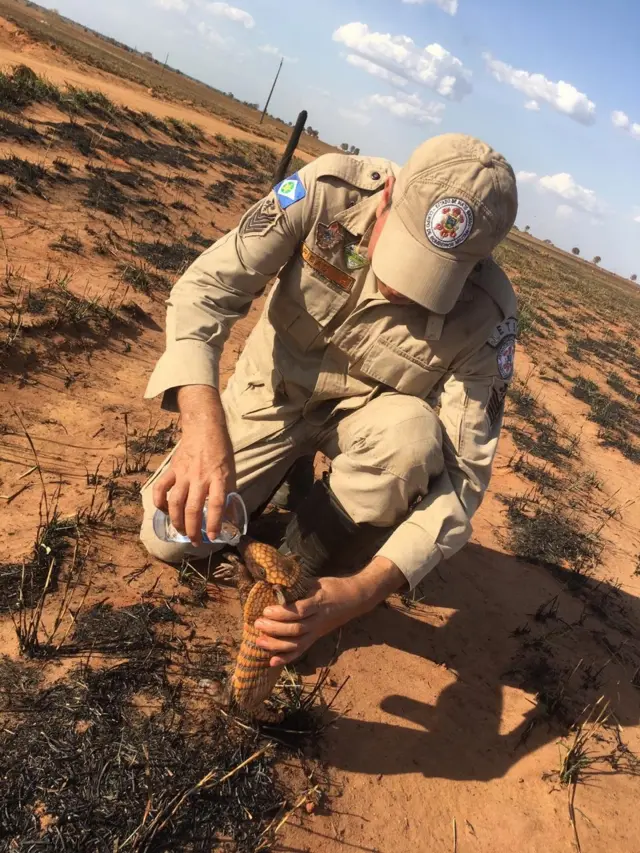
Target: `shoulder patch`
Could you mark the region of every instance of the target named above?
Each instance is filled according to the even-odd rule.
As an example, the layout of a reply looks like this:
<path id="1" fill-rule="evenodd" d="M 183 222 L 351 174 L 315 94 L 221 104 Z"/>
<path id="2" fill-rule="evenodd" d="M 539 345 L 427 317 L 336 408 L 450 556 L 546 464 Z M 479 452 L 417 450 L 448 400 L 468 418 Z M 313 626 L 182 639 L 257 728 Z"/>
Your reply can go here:
<path id="1" fill-rule="evenodd" d="M 508 381 L 512 378 L 514 370 L 515 351 L 516 341 L 515 336 L 509 334 L 498 347 L 496 356 L 497 360 L 497 365 L 499 374 L 503 380 Z"/>
<path id="2" fill-rule="evenodd" d="M 240 226 L 239 232 L 241 236 L 262 236 L 266 235 L 282 216 L 282 212 L 278 207 L 274 198 L 271 195 L 260 203 L 252 210 L 247 213 Z"/>
<path id="3" fill-rule="evenodd" d="M 498 347 L 503 340 L 508 337 L 516 337 L 518 330 L 518 323 L 516 317 L 510 317 L 497 325 L 489 338 L 488 337 L 487 343 L 494 348 Z"/>
<path id="4" fill-rule="evenodd" d="M 282 210 L 286 209 L 290 206 L 306 197 L 306 190 L 302 181 L 297 172 L 290 177 L 281 182 L 275 186 L 274 191 Z"/>

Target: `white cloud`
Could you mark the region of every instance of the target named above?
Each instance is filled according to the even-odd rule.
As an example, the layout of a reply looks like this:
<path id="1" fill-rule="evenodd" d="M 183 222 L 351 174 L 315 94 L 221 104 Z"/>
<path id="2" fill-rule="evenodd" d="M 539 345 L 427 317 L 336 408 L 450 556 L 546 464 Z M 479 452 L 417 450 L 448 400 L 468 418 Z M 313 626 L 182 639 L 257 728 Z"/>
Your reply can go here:
<path id="1" fill-rule="evenodd" d="M 535 111 L 540 111 L 540 107 L 539 103 L 535 100 L 531 100 L 526 102 L 524 106 L 526 110 Z"/>
<path id="2" fill-rule="evenodd" d="M 409 4 L 417 4 L 421 5 L 426 2 L 433 3 L 450 15 L 453 16 L 457 13 L 458 7 L 458 0 L 402 0 L 402 2 Z"/>
<path id="3" fill-rule="evenodd" d="M 299 59 L 287 56 L 282 53 L 279 48 L 270 44 L 266 44 L 259 47 L 258 49 L 262 52 L 266 54 L 276 56 L 280 58 L 284 59 L 285 62 L 292 63 L 297 63 Z"/>
<path id="4" fill-rule="evenodd" d="M 571 217 L 574 212 L 573 208 L 568 205 L 562 204 L 557 207 L 556 212 L 556 216 L 560 219 L 566 219 Z"/>
<path id="5" fill-rule="evenodd" d="M 602 216 L 606 211 L 606 205 L 598 199 L 595 192 L 578 184 L 570 173 L 560 173 L 553 175 L 540 177 L 531 172 L 518 172 L 517 177 L 518 182 L 533 184 L 541 191 L 552 194 L 562 199 L 565 203 L 560 205 L 556 213 L 560 216 L 564 215 L 564 208 L 569 207 L 573 210 L 579 210 L 591 214 L 596 218 Z M 562 213 L 559 208 L 563 208 Z"/>
<path id="6" fill-rule="evenodd" d="M 374 76 L 391 82 L 394 86 L 403 87 L 407 85 L 408 81 L 404 78 L 387 70 L 371 61 L 356 54 L 347 54 L 346 61 L 353 66 L 361 69 Z"/>
<path id="7" fill-rule="evenodd" d="M 339 115 L 344 119 L 355 123 L 361 126 L 367 126 L 372 120 L 372 116 L 363 111 L 355 110 L 351 110 L 344 108 L 340 108 L 338 111 Z"/>
<path id="8" fill-rule="evenodd" d="M 640 140 L 640 123 L 632 122 L 627 114 L 622 111 L 614 111 L 611 115 L 611 119 L 614 126 L 630 133 L 633 138 Z"/>
<path id="9" fill-rule="evenodd" d="M 158 7 L 167 11 L 173 11 L 186 12 L 190 5 L 184 0 L 152 0 L 153 4 Z"/>
<path id="10" fill-rule="evenodd" d="M 242 24 L 245 28 L 250 29 L 255 26 L 255 21 L 251 14 L 242 9 L 232 6 L 225 2 L 214 2 L 206 5 L 206 9 L 214 15 L 219 17 L 223 17 L 235 22 Z"/>
<path id="11" fill-rule="evenodd" d="M 622 111 L 613 111 L 611 115 L 612 122 L 614 126 L 618 128 L 627 129 L 630 124 L 630 120 L 627 114 Z"/>
<path id="12" fill-rule="evenodd" d="M 367 107 L 376 107 L 384 109 L 397 118 L 409 122 L 421 124 L 429 123 L 438 124 L 442 122 L 442 114 L 445 110 L 444 104 L 433 102 L 425 104 L 416 94 L 395 96 L 391 95 L 374 94 L 367 99 L 366 103 Z"/>
<path id="13" fill-rule="evenodd" d="M 440 45 L 435 43 L 420 49 L 410 37 L 403 35 L 394 36 L 390 34 L 372 32 L 366 24 L 353 22 L 339 28 L 333 34 L 333 40 L 346 46 L 354 53 L 369 61 L 370 65 L 358 65 L 364 70 L 372 74 L 371 65 L 405 79 L 413 81 L 435 91 L 442 96 L 449 99 L 459 101 L 472 91 L 471 72 L 463 66 L 462 62 Z M 383 76 L 376 70 L 375 76 Z"/>
<path id="14" fill-rule="evenodd" d="M 489 70 L 497 81 L 511 86 L 537 102 L 545 102 L 557 111 L 585 125 L 589 125 L 595 123 L 595 113 L 596 105 L 583 93 L 579 91 L 572 85 L 564 81 L 554 82 L 548 79 L 544 75 L 516 69 L 506 63 L 492 58 L 491 54 L 485 53 L 483 57 Z"/>
<path id="15" fill-rule="evenodd" d="M 233 39 L 223 37 L 212 27 L 204 22 L 199 22 L 196 27 L 198 33 L 212 44 L 222 49 L 228 49 L 233 43 Z"/>
<path id="16" fill-rule="evenodd" d="M 638 216 L 635 216 L 633 221 L 637 223 L 640 223 L 640 215 L 636 215 Z"/>

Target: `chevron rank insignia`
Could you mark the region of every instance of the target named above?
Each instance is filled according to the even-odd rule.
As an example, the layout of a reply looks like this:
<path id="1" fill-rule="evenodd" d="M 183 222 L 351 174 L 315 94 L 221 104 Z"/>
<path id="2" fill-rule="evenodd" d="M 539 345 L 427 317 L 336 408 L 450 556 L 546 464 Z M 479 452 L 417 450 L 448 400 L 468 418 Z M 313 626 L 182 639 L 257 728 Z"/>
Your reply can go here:
<path id="1" fill-rule="evenodd" d="M 240 234 L 242 237 L 253 236 L 263 236 L 268 233 L 281 217 L 282 213 L 273 197 L 269 197 L 261 202 L 259 205 L 247 214 L 240 227 Z"/>

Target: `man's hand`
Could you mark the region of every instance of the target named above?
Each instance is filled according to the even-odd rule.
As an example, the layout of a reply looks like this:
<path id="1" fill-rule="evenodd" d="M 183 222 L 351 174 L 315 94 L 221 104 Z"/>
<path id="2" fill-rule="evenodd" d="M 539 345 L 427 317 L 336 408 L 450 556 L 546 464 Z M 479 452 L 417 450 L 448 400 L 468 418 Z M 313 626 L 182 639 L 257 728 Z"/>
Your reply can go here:
<path id="1" fill-rule="evenodd" d="M 268 607 L 254 625 L 261 634 L 256 642 L 259 646 L 273 653 L 270 663 L 273 667 L 289 664 L 306 652 L 319 638 L 345 624 L 352 619 L 369 611 L 406 583 L 406 578 L 392 562 L 383 558 L 376 558 L 358 574 L 342 578 L 328 577 L 317 579 L 309 596 L 290 605 Z"/>
<path id="2" fill-rule="evenodd" d="M 232 448 L 218 391 L 208 386 L 186 386 L 178 390 L 178 403 L 182 418 L 182 439 L 168 469 L 154 484 L 153 497 L 155 506 L 169 514 L 173 526 L 196 546 L 201 544 L 202 513 L 205 501 L 208 497 L 207 536 L 212 541 L 219 533 L 226 495 L 235 489 L 235 468 Z"/>

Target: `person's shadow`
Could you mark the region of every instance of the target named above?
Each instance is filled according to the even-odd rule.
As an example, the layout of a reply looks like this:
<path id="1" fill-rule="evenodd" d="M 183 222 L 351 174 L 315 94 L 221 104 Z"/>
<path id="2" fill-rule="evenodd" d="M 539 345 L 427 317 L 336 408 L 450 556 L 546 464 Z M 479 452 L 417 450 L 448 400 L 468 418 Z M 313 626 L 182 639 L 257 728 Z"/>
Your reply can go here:
<path id="1" fill-rule="evenodd" d="M 610 585 L 577 578 L 574 574 L 532 565 L 476 545 L 471 545 L 427 578 L 421 588 L 425 604 L 409 608 L 395 600 L 342 630 L 337 656 L 349 649 L 387 645 L 419 659 L 410 662 L 412 674 L 433 681 L 444 664 L 447 682 L 432 705 L 416 700 L 396 689 L 401 680 L 389 675 L 395 691 L 375 699 L 368 684 L 366 701 L 377 705 L 368 708 L 352 698 L 352 708 L 364 716 L 381 718 L 380 709 L 399 722 L 366 722 L 335 712 L 326 734 L 324 759 L 339 769 L 371 774 L 394 774 L 420 771 L 426 776 L 462 780 L 487 780 L 501 776 L 524 755 L 565 734 L 583 709 L 603 696 L 610 701 L 613 717 L 622 727 L 637 724 L 640 718 L 638 627 L 640 623 L 640 600 Z M 327 665 L 336 654 L 335 636 L 318 642 L 305 661 L 307 669 Z M 520 710 L 511 729 L 503 717 L 505 687 L 519 688 L 529 695 L 518 693 Z M 446 608 L 452 614 L 439 623 L 429 608 Z M 375 680 L 384 686 L 384 673 Z"/>

